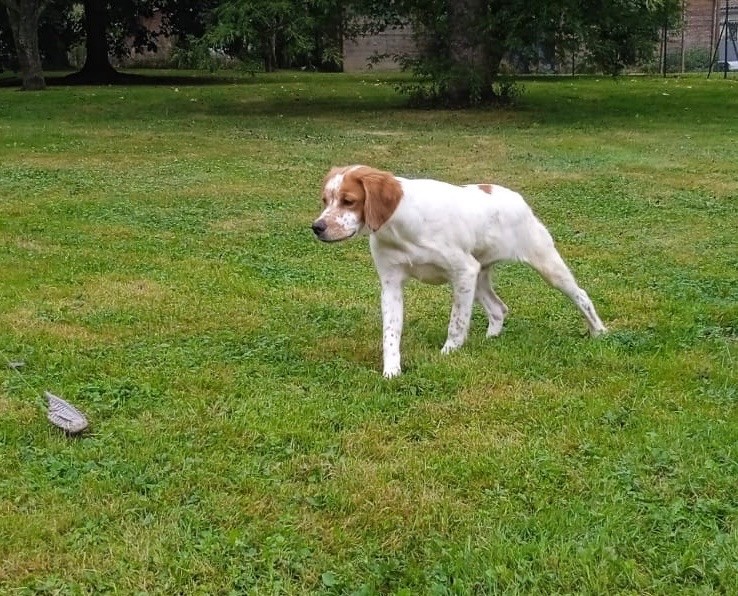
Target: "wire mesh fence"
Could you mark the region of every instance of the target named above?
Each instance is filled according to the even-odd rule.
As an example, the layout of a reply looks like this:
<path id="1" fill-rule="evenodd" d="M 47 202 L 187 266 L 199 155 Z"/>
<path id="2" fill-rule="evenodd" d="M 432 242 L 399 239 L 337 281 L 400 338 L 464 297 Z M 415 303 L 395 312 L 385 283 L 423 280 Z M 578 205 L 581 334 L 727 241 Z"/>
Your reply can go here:
<path id="1" fill-rule="evenodd" d="M 738 3 L 732 4 L 726 0 L 684 0 L 682 4 L 682 24 L 678 29 L 666 32 L 660 41 L 658 56 L 658 71 L 664 74 L 669 73 L 700 71 L 715 71 L 726 72 L 738 70 L 738 50 L 736 44 L 738 29 Z"/>

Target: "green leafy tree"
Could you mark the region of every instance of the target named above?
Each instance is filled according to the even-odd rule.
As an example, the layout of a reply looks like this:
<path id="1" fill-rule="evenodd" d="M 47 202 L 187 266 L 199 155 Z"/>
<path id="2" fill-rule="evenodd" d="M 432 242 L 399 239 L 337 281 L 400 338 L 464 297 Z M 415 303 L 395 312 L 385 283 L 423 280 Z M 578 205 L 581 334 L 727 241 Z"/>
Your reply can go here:
<path id="1" fill-rule="evenodd" d="M 7 9 L 6 19 L 0 17 L 0 63 L 17 68 L 23 73 L 24 88 L 35 88 L 43 83 L 41 60 L 45 54 L 45 62 L 55 67 L 67 67 L 66 52 L 74 45 L 83 44 L 85 51 L 85 61 L 80 71 L 67 77 L 67 82 L 111 84 L 126 78 L 113 67 L 110 60 L 111 56 L 125 56 L 132 48 L 155 50 L 161 35 L 203 35 L 207 16 L 219 0 L 0 0 L 0 6 L 4 5 Z M 163 16 L 161 28 L 152 30 L 143 19 L 152 15 L 159 10 Z M 3 32 L 7 29 L 20 30 L 20 35 L 9 36 L 22 41 L 8 48 Z M 39 15 L 45 6 L 44 15 L 40 21 Z M 39 27 L 44 36 L 39 40 Z"/>
<path id="2" fill-rule="evenodd" d="M 464 106 L 507 99 L 510 88 L 500 84 L 501 66 L 506 55 L 536 56 L 580 50 L 591 64 L 606 72 L 615 74 L 652 53 L 659 31 L 665 23 L 672 27 L 679 19 L 681 0 L 596 0 L 584 3 L 579 0 L 400 0 L 396 2 L 358 1 L 357 11 L 372 17 L 404 19 L 412 23 L 416 32 L 420 54 L 412 57 L 400 57 L 404 65 L 416 74 L 419 82 L 412 90 L 426 100 L 447 105 Z"/>
<path id="3" fill-rule="evenodd" d="M 42 88 L 44 84 L 42 65 L 42 54 L 46 63 L 53 67 L 67 67 L 66 52 L 72 45 L 83 42 L 86 50 L 84 65 L 80 72 L 69 76 L 69 82 L 104 83 L 115 82 L 120 76 L 110 63 L 110 54 L 121 55 L 129 49 L 124 40 L 138 48 L 144 47 L 153 48 L 159 32 L 150 30 L 143 26 L 141 18 L 152 15 L 157 8 L 180 4 L 187 6 L 190 1 L 178 2 L 174 0 L 84 0 L 80 2 L 76 0 L 0 0 L 0 4 L 5 5 L 8 24 L 15 42 L 9 55 L 4 57 L 3 62 L 17 67 L 21 74 L 24 88 Z M 0 18 L 0 36 L 5 25 Z M 44 35 L 39 40 L 39 30 Z"/>
<path id="4" fill-rule="evenodd" d="M 609 74 L 617 74 L 627 67 L 652 57 L 661 28 L 674 29 L 681 25 L 682 0 L 648 0 L 639 2 L 631 0 L 598 0 L 587 4 L 587 9 L 583 11 L 576 2 L 564 2 L 559 9 L 562 17 L 559 25 L 554 32 L 557 36 L 568 38 L 590 63 Z"/>
<path id="5" fill-rule="evenodd" d="M 204 39 L 209 46 L 248 62 L 259 62 L 265 71 L 270 72 L 279 67 L 299 64 L 312 67 L 322 67 L 339 64 L 342 13 L 338 0 L 225 0 L 218 3 L 211 14 L 210 26 Z"/>
<path id="6" fill-rule="evenodd" d="M 82 0 L 82 17 L 79 29 L 85 48 L 85 61 L 81 69 L 67 78 L 69 82 L 95 83 L 112 83 L 127 79 L 112 66 L 110 56 L 122 57 L 132 49 L 156 51 L 160 35 L 186 35 L 191 32 L 202 33 L 202 23 L 208 12 L 217 4 L 217 0 Z M 157 11 L 163 16 L 160 29 L 151 29 L 146 18 L 152 17 Z M 52 0 L 57 3 L 72 7 L 74 0 Z"/>
<path id="7" fill-rule="evenodd" d="M 123 40 L 129 40 L 135 48 L 156 49 L 156 39 L 163 31 L 152 30 L 144 26 L 143 19 L 151 16 L 158 10 L 166 10 L 181 3 L 183 10 L 190 4 L 186 1 L 177 3 L 173 0 L 83 0 L 83 24 L 85 51 L 85 61 L 80 71 L 67 78 L 72 81 L 88 83 L 109 83 L 119 81 L 122 77 L 110 62 L 110 55 L 124 55 L 128 50 Z"/>

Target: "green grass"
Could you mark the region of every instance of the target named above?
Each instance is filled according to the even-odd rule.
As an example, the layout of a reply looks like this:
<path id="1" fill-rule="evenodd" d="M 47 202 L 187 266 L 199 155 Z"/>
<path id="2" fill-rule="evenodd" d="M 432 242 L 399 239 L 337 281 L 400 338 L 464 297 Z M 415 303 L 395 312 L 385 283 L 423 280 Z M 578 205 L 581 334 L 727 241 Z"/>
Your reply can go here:
<path id="1" fill-rule="evenodd" d="M 52 87 L 40 94 L 0 88 L 0 348 L 7 359 L 24 361 L 23 377 L 0 365 L 0 593 L 490 594 L 494 593 L 685 594 L 733 593 L 738 583 L 738 344 L 738 206 L 736 81 L 717 78 L 530 79 L 517 109 L 499 111 L 411 111 L 393 91 L 397 76 L 280 74 L 205 84 L 116 87 Z M 454 182 L 493 181 L 521 190 L 556 237 L 561 251 L 612 333 L 591 341 L 575 308 L 523 266 L 500 267 L 497 290 L 512 310 L 501 338 L 485 340 L 486 318 L 476 310 L 468 344 L 450 357 L 440 356 L 450 305 L 449 289 L 412 284 L 407 287 L 403 374 L 398 380 L 382 380 L 378 286 L 365 239 L 328 247 L 314 240 L 309 227 L 319 208 L 319 185 L 329 166 L 356 162 Z M 69 440 L 48 424 L 38 402 L 43 388 L 63 396 L 89 414 L 91 431 Z"/>

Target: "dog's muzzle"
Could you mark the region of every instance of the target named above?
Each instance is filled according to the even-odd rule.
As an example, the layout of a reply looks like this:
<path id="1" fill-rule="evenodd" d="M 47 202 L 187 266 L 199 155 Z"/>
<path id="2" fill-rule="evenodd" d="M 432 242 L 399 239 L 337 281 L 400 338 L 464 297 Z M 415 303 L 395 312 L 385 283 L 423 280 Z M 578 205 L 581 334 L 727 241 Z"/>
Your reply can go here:
<path id="1" fill-rule="evenodd" d="M 327 228 L 327 223 L 323 220 L 316 220 L 312 225 L 312 229 L 316 236 L 320 239 L 322 239 L 322 236 Z"/>

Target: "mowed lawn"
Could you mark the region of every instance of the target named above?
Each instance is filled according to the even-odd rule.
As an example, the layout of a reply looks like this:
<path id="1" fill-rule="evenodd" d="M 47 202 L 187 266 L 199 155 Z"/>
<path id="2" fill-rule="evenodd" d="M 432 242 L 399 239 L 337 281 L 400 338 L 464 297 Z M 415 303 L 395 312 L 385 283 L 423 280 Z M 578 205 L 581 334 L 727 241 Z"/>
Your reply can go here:
<path id="1" fill-rule="evenodd" d="M 530 79 L 514 110 L 410 111 L 394 89 L 399 77 L 280 73 L 216 81 L 178 80 L 156 86 L 52 87 L 42 94 L 0 90 L 0 593 L 325 594 L 685 594 L 736 593 L 738 573 L 738 81 L 718 77 Z M 496 288 L 511 310 L 501 337 L 485 340 L 486 318 L 477 306 L 467 346 L 450 356 L 441 356 L 451 301 L 448 287 L 407 285 L 402 377 L 382 379 L 379 289 L 365 238 L 327 246 L 311 237 L 322 178 L 330 166 L 359 162 L 409 176 L 504 184 L 525 193 L 612 333 L 592 341 L 575 307 L 523 265 L 500 266 Z M 80 438 L 68 438 L 46 421 L 40 395 L 46 388 L 86 411 L 92 427 Z M 24 361 L 20 376 L 6 361 Z"/>

